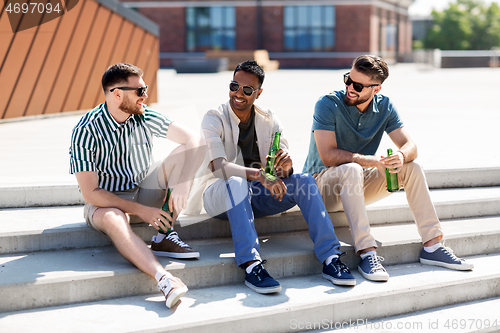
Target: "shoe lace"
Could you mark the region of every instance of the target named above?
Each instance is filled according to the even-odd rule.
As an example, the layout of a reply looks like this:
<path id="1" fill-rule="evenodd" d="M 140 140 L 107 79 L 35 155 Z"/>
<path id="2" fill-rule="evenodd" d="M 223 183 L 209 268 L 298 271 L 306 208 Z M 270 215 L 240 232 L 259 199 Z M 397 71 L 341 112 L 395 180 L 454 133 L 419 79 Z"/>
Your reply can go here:
<path id="1" fill-rule="evenodd" d="M 266 262 L 267 264 L 267 260 L 264 260 L 256 266 L 252 271 L 252 272 L 256 277 L 259 281 L 261 281 L 265 278 L 269 276 L 270 276 L 263 266 Z"/>
<path id="2" fill-rule="evenodd" d="M 164 275 L 160 280 L 157 285 L 159 290 L 163 293 L 166 298 L 167 296 L 173 288 L 170 282 L 170 279 Z"/>
<path id="3" fill-rule="evenodd" d="M 172 231 L 167 237 L 167 239 L 173 242 L 179 246 L 185 248 L 189 248 L 189 245 L 182 241 L 179 237 L 177 233 L 178 232 Z"/>
<path id="4" fill-rule="evenodd" d="M 336 269 L 338 271 L 342 271 L 350 273 L 350 271 L 346 265 L 340 260 L 341 257 L 346 255 L 346 252 L 342 252 L 338 257 L 339 258 L 334 259 L 331 263 Z"/>
<path id="5" fill-rule="evenodd" d="M 445 254 L 449 256 L 452 260 L 462 261 L 463 259 L 458 258 L 454 253 L 452 249 L 443 245 L 442 247 L 444 251 Z"/>
<path id="6" fill-rule="evenodd" d="M 369 259 L 370 269 L 370 273 L 372 273 L 380 270 L 385 271 L 385 269 L 382 265 L 381 262 L 385 260 L 386 259 L 382 257 L 377 255 L 371 255 L 367 258 Z"/>

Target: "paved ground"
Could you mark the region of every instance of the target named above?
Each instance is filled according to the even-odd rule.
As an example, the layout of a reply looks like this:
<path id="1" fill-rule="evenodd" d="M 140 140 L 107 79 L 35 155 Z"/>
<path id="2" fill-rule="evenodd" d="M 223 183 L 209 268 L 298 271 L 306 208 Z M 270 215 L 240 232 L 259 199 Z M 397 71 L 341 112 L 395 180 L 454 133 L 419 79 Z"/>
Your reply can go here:
<path id="1" fill-rule="evenodd" d="M 419 148 L 419 161 L 427 169 L 486 167 L 500 167 L 500 151 L 498 147 L 500 116 L 500 107 L 497 100 L 500 83 L 500 69 L 481 68 L 455 69 L 430 69 L 411 64 L 392 65 L 389 79 L 384 83 L 382 92 L 392 98 L 406 126 Z M 0 122 L 0 186 L 51 184 L 76 184 L 75 178 L 69 174 L 68 150 L 71 131 L 84 111 L 79 111 L 63 115 Z M 312 113 L 315 102 L 321 95 L 337 89 L 343 89 L 342 75 L 346 70 L 280 70 L 267 73 L 263 88 L 264 92 L 257 102 L 262 106 L 272 109 L 278 114 L 285 128 L 296 170 L 301 170 L 307 154 Z M 177 74 L 172 70 L 159 70 L 159 101 L 153 107 L 198 132 L 202 115 L 210 108 L 217 106 L 228 99 L 228 85 L 232 77 L 231 71 L 212 74 Z M 172 145 L 164 140 L 156 140 L 155 158 L 159 159 Z M 381 146 L 380 152 L 394 146 L 386 136 Z"/>

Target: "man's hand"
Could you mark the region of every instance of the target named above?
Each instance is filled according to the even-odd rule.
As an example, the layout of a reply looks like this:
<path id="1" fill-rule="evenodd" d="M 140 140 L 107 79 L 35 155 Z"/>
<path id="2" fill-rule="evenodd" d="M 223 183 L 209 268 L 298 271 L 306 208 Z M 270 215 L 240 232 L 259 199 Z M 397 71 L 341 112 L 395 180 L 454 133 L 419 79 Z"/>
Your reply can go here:
<path id="1" fill-rule="evenodd" d="M 276 153 L 276 157 L 274 165 L 274 169 L 276 170 L 276 175 L 281 178 L 285 178 L 289 176 L 293 171 L 293 163 L 291 158 L 289 154 L 282 149 L 280 148 Z"/>
<path id="2" fill-rule="evenodd" d="M 261 182 L 262 185 L 270 191 L 272 196 L 280 201 L 281 201 L 284 195 L 285 193 L 286 195 L 287 188 L 283 181 L 280 178 L 272 176 L 268 174 L 265 174 L 264 171 L 260 171 L 258 175 L 257 180 Z"/>
<path id="3" fill-rule="evenodd" d="M 398 173 L 402 168 L 404 164 L 404 157 L 402 153 L 398 151 L 395 155 L 385 157 L 381 157 L 380 162 L 383 163 L 384 167 L 390 169 L 396 169 L 394 170 L 389 170 L 390 173 Z"/>
<path id="4" fill-rule="evenodd" d="M 172 223 L 173 219 L 169 214 L 158 208 L 141 205 L 136 214 L 138 216 L 145 222 L 151 224 L 156 230 L 160 230 L 166 231 L 167 229 L 172 227 Z"/>
<path id="5" fill-rule="evenodd" d="M 191 185 L 191 181 L 188 181 L 178 184 L 172 186 L 172 191 L 169 200 L 168 205 L 170 209 L 173 213 L 173 221 L 175 221 L 182 210 L 186 208 Z"/>

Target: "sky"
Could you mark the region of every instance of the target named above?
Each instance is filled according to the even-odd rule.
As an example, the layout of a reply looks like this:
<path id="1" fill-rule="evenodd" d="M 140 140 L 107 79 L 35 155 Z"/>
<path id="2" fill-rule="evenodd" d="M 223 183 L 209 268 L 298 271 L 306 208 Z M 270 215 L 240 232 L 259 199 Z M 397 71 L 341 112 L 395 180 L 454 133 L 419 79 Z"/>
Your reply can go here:
<path id="1" fill-rule="evenodd" d="M 430 15 L 432 9 L 441 10 L 448 8 L 448 4 L 451 2 L 456 2 L 453 0 L 416 0 L 409 8 L 409 12 L 411 16 Z M 500 3 L 500 0 L 485 0 L 486 3 L 489 4 L 492 2 Z"/>

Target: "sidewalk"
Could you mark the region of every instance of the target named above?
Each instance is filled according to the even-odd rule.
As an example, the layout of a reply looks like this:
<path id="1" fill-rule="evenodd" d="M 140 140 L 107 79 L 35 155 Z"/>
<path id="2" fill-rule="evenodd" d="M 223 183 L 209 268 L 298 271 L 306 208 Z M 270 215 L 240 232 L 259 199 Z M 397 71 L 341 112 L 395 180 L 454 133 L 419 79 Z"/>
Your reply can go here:
<path id="1" fill-rule="evenodd" d="M 419 162 L 427 169 L 446 169 L 492 167 L 500 167 L 500 150 L 498 146 L 500 115 L 500 107 L 496 98 L 500 84 L 500 69 L 480 68 L 456 69 L 420 69 L 414 64 L 399 64 L 390 67 L 390 76 L 383 86 L 382 93 L 388 95 L 394 102 L 406 126 L 419 148 Z M 0 122 L 0 186 L 10 186 L 76 184 L 75 176 L 69 175 L 68 149 L 71 132 L 84 111 L 60 115 Z M 285 134 L 289 141 L 296 172 L 301 172 L 307 153 L 314 105 L 319 96 L 338 89 L 343 89 L 342 75 L 346 70 L 282 70 L 266 73 L 263 92 L 256 104 L 272 109 L 279 117 L 285 129 Z M 172 70 L 160 70 L 158 75 L 159 83 L 159 102 L 151 107 L 198 132 L 203 114 L 210 108 L 214 108 L 228 99 L 228 85 L 232 77 L 231 71 L 212 74 L 177 74 Z M 173 145 L 165 140 L 156 140 L 154 158 L 161 159 Z M 385 135 L 378 154 L 385 154 L 386 149 L 395 145 Z"/>

